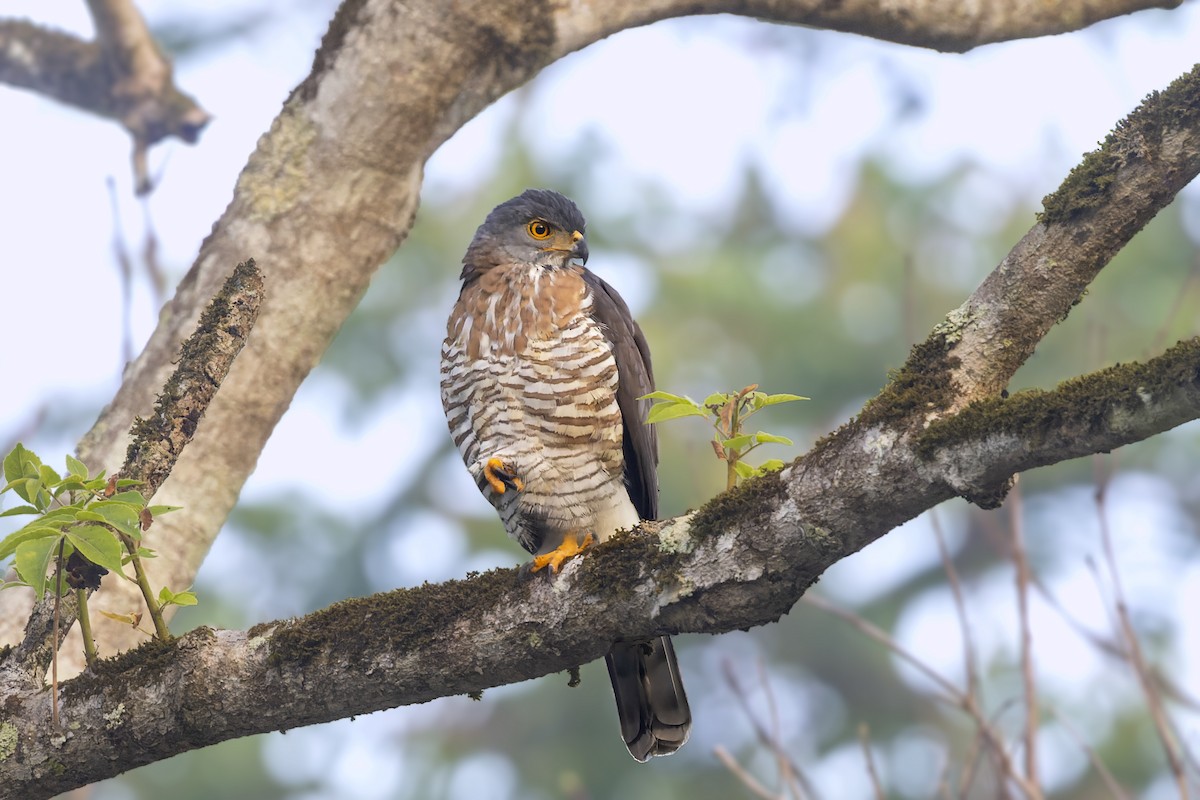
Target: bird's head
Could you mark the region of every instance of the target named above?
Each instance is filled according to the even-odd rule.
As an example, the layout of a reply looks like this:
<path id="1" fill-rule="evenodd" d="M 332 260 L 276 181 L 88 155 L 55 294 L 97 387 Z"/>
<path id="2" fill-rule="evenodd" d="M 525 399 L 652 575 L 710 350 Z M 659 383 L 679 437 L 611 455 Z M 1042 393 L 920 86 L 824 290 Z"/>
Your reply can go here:
<path id="1" fill-rule="evenodd" d="M 462 280 L 470 280 L 496 266 L 507 264 L 521 264 L 554 268 L 565 267 L 577 259 L 586 264 L 588 249 L 585 235 L 586 223 L 577 206 L 570 199 L 552 190 L 530 189 L 493 209 L 477 230 L 463 260 Z"/>

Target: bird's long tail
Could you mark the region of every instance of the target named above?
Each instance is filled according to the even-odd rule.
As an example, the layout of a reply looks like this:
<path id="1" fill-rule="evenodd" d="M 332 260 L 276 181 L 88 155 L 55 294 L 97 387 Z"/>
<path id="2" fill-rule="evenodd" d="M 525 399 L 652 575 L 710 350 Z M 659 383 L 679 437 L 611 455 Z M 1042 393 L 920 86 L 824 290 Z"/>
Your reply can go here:
<path id="1" fill-rule="evenodd" d="M 622 735 L 631 755 L 642 763 L 653 756 L 670 755 L 687 741 L 691 725 L 691 715 L 671 640 L 664 635 L 647 643 L 616 643 L 605 657 L 615 697 Z"/>

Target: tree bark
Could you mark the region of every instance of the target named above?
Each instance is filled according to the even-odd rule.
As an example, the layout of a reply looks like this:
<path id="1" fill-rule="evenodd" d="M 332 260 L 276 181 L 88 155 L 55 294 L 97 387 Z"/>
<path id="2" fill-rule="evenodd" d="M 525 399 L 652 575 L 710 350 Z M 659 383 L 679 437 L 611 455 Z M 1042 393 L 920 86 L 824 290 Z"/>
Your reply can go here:
<path id="1" fill-rule="evenodd" d="M 641 536 L 601 549 L 563 572 L 569 591 L 611 614 L 566 618 L 544 583 L 518 584 L 509 572 L 344 604 L 293 623 L 276 623 L 248 632 L 198 632 L 167 648 L 145 648 L 67 684 L 62 715 L 80 728 L 50 732 L 45 697 L 33 688 L 8 698 L 0 728 L 0 785 L 7 796 L 43 797 L 179 751 L 262 730 L 284 728 L 531 677 L 598 657 L 612 640 L 666 632 L 730 630 L 776 619 L 826 567 L 936 503 L 959 493 L 986 506 L 998 502 L 1014 472 L 1141 439 L 1199 415 L 1195 343 L 1173 350 L 1132 373 L 1090 376 L 1094 402 L 1081 408 L 1060 392 L 998 399 L 1006 380 L 1117 249 L 1200 170 L 1196 70 L 1137 112 L 1103 152 L 1121 154 L 1084 169 L 1082 190 L 1064 194 L 964 306 L 920 344 L 895 381 L 853 421 L 779 475 L 756 481 L 669 527 L 662 541 Z M 153 582 L 179 589 L 189 584 L 289 400 L 364 292 L 375 269 L 398 247 L 413 222 L 424 160 L 464 122 L 562 56 L 619 30 L 682 14 L 728 12 L 852 32 L 936 49 L 965 50 L 987 42 L 1069 30 L 1137 9 L 1178 3 L 1100 2 L 962 4 L 951 0 L 868 2 L 606 2 L 548 3 L 349 0 L 338 10 L 307 79 L 294 91 L 239 178 L 234 197 L 113 401 L 78 449 L 86 464 L 112 468 L 121 462 L 132 417 L 148 414 L 179 343 L 231 265 L 254 256 L 270 288 L 255 333 L 156 500 L 187 509 L 154 525 L 146 541 L 163 555 L 151 565 Z M 15 591 L 0 593 L 1 640 L 15 641 L 29 610 Z M 97 639 L 119 649 L 133 643 L 125 628 L 98 625 Z M 445 591 L 468 617 L 465 629 L 436 614 Z M 1091 248 L 1087 238 L 1108 231 L 1105 214 L 1132 220 Z M 455 664 L 446 674 L 418 676 L 418 663 Z M 1136 378 L 1146 392 L 1099 391 Z M 420 629 L 396 628 L 417 609 Z M 221 708 L 221 719 L 200 713 L 202 707 Z M 1165 188 L 1142 191 L 1167 175 Z M 348 642 L 340 628 L 363 634 Z M 123 725 L 130 736 L 106 735 Z M 630 591 L 598 590 L 612 583 Z"/>
<path id="2" fill-rule="evenodd" d="M 200 628 L 169 644 L 149 642 L 63 684 L 60 728 L 51 724 L 48 693 L 32 684 L 7 696 L 0 740 L 19 743 L 7 759 L 0 759 L 0 797 L 36 800 L 195 748 L 245 735 L 296 727 L 526 680 L 600 658 L 614 641 L 688 632 L 720 633 L 777 621 L 828 566 L 957 492 L 956 486 L 1001 486 L 1016 471 L 1120 446 L 1200 416 L 1200 340 L 1192 340 L 1143 365 L 1111 368 L 1050 392 L 1005 400 L 947 443 L 944 433 L 899 433 L 891 425 L 849 428 L 780 472 L 751 481 L 690 514 L 617 537 L 567 564 L 559 575 L 523 576 L 515 569 L 345 601 L 299 619 L 265 623 L 244 632 Z M 1101 398 L 1103 386 L 1124 387 L 1064 424 L 1081 393 Z"/>

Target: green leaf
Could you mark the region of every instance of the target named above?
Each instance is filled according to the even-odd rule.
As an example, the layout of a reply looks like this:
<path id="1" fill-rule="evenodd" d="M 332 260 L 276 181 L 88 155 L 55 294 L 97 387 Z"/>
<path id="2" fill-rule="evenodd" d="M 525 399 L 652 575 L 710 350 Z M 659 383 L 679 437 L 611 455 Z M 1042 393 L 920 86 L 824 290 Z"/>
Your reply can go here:
<path id="1" fill-rule="evenodd" d="M 182 506 L 158 505 L 148 507 L 149 512 L 155 517 L 182 509 Z"/>
<path id="2" fill-rule="evenodd" d="M 755 435 L 758 441 L 764 443 L 775 443 L 789 446 L 793 445 L 793 441 L 786 437 L 759 431 Z"/>
<path id="3" fill-rule="evenodd" d="M 734 466 L 739 477 L 745 479 L 755 476 L 755 469 L 743 461 L 737 461 Z"/>
<path id="4" fill-rule="evenodd" d="M 182 591 L 174 594 L 172 602 L 176 605 L 181 606 L 192 606 L 197 605 L 198 599 L 195 593 L 191 591 Z"/>
<path id="5" fill-rule="evenodd" d="M 62 536 L 43 537 L 23 542 L 15 550 L 15 566 L 21 578 L 33 588 L 37 597 L 41 599 L 45 594 L 49 564 L 57 551 Z"/>
<path id="6" fill-rule="evenodd" d="M 22 462 L 25 449 L 21 443 L 17 443 L 14 447 L 5 457 L 3 461 L 3 472 L 6 483 L 5 492 L 12 486 L 13 482 L 19 478 L 23 477 L 22 468 Z"/>
<path id="7" fill-rule="evenodd" d="M 704 407 L 715 406 L 722 406 L 729 401 L 730 395 L 726 393 L 712 393 L 703 402 Z"/>
<path id="8" fill-rule="evenodd" d="M 62 534 L 59 530 L 39 524 L 41 522 L 37 520 L 10 534 L 0 542 L 0 560 L 6 559 L 14 553 L 18 547 L 25 542 L 41 538 L 51 537 L 56 539 Z"/>
<path id="9" fill-rule="evenodd" d="M 82 556 L 92 563 L 123 576 L 122 567 L 123 546 L 107 528 L 92 525 L 76 527 L 67 531 L 65 535 Z"/>
<path id="10" fill-rule="evenodd" d="M 132 491 L 118 493 L 102 502 L 113 502 L 124 503 L 133 506 L 139 510 L 145 506 L 145 498 L 138 492 Z"/>
<path id="11" fill-rule="evenodd" d="M 126 503 L 117 502 L 112 500 L 106 500 L 94 503 L 90 507 L 91 511 L 99 515 L 102 521 L 106 522 L 121 531 L 136 538 L 141 536 L 139 509 Z"/>
<path id="12" fill-rule="evenodd" d="M 685 403 L 671 402 L 665 402 L 654 405 L 650 410 L 646 420 L 646 424 L 652 424 L 673 419 L 690 416 L 707 416 L 703 410 L 689 401 Z"/>
<path id="13" fill-rule="evenodd" d="M 763 474 L 780 470 L 785 466 L 785 462 L 779 459 L 770 459 L 763 462 L 758 468 L 759 473 Z"/>
<path id="14" fill-rule="evenodd" d="M 77 491 L 84 490 L 86 487 L 83 481 L 77 476 L 70 475 L 58 484 L 54 491 L 54 497 L 58 498 L 64 493 L 70 491 Z"/>
<path id="15" fill-rule="evenodd" d="M 51 526 L 62 528 L 75 523 L 78 506 L 72 505 L 68 505 L 45 512 L 41 518 L 40 523 Z"/>
<path id="16" fill-rule="evenodd" d="M 100 609 L 99 608 L 99 613 L 104 617 L 136 628 L 137 622 L 133 615 L 119 614 Z"/>
<path id="17" fill-rule="evenodd" d="M 641 396 L 637 399 L 642 400 L 648 399 L 655 400 L 670 401 L 678 403 L 683 403 L 695 406 L 696 404 L 690 398 L 662 391 L 656 391 Z"/>
<path id="18" fill-rule="evenodd" d="M 25 514 L 35 514 L 40 513 L 38 509 L 29 505 L 23 505 L 21 506 L 16 506 L 10 509 L 0 512 L 0 517 L 13 516 Z"/>
<path id="19" fill-rule="evenodd" d="M 3 491 L 7 491 L 12 490 L 23 500 L 28 503 L 34 502 L 30 497 L 27 489 L 28 479 L 23 477 L 19 477 L 11 481 L 4 487 Z"/>
<path id="20" fill-rule="evenodd" d="M 767 406 L 803 400 L 809 400 L 809 397 L 783 393 L 784 394 L 774 394 L 766 396 L 762 406 Z"/>
<path id="21" fill-rule="evenodd" d="M 723 444 L 726 448 L 730 448 L 739 452 L 749 445 L 754 443 L 755 435 L 743 434 L 742 435 L 734 436 L 724 440 Z"/>
<path id="22" fill-rule="evenodd" d="M 42 462 L 35 453 L 25 448 L 22 444 L 18 443 L 4 459 L 4 477 L 7 482 L 12 482 L 21 478 L 37 477 Z"/>
<path id="23" fill-rule="evenodd" d="M 116 483 L 117 488 L 125 488 L 130 486 L 141 485 L 143 482 L 139 480 L 125 478 L 127 479 L 118 479 Z"/>
<path id="24" fill-rule="evenodd" d="M 62 480 L 61 476 L 49 465 L 44 464 L 39 467 L 39 476 L 45 486 L 52 488 L 56 487 Z"/>
<path id="25" fill-rule="evenodd" d="M 85 481 L 88 479 L 88 471 L 86 465 L 81 461 L 68 453 L 65 457 L 65 461 L 69 474 Z"/>
<path id="26" fill-rule="evenodd" d="M 44 500 L 42 496 L 43 485 L 40 477 L 30 477 L 25 480 L 23 485 L 18 485 L 15 489 L 18 495 L 41 510 L 45 510 L 48 505 Z"/>
<path id="27" fill-rule="evenodd" d="M 106 487 L 107 481 L 103 476 L 103 472 L 101 474 L 92 478 L 85 482 L 84 488 L 93 493 L 101 493 Z"/>
<path id="28" fill-rule="evenodd" d="M 173 592 L 164 586 L 159 591 L 158 599 L 161 605 L 166 605 L 173 604 L 181 606 L 193 605 L 197 605 L 197 599 L 195 593 L 189 590 L 177 593 Z"/>
<path id="29" fill-rule="evenodd" d="M 102 523 L 106 522 L 106 518 L 98 512 L 88 509 L 80 508 L 74 511 L 74 516 L 77 521 L 82 522 L 95 522 Z"/>

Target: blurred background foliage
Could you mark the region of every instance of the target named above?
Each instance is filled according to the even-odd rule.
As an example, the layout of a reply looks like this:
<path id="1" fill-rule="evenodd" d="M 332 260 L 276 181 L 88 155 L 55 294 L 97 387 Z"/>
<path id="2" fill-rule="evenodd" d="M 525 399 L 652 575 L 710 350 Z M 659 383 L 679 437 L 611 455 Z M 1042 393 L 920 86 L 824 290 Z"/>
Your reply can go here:
<path id="1" fill-rule="evenodd" d="M 622 154 L 602 125 L 546 149 L 544 105 L 571 63 L 557 65 L 491 112 L 488 155 L 464 177 L 440 153 L 431 166 L 416 225 L 302 390 L 271 448 L 287 448 L 292 467 L 321 485 L 251 484 L 196 582 L 202 604 L 175 617 L 177 632 L 201 624 L 237 626 L 313 611 L 339 599 L 521 562 L 523 558 L 471 484 L 444 430 L 436 388 L 438 349 L 465 245 L 490 207 L 530 186 L 550 186 L 574 197 L 588 217 L 592 268 L 624 293 L 651 342 L 659 388 L 699 398 L 750 384 L 813 398 L 764 412 L 762 426 L 797 441 L 791 453 L 772 446 L 763 456 L 793 458 L 857 411 L 946 313 L 955 308 L 1032 225 L 1038 202 L 1066 173 L 1045 167 L 1022 174 L 965 155 L 941 170 L 915 169 L 905 157 L 906 126 L 928 110 L 927 87 L 897 66 L 910 51 L 799 29 L 713 19 L 677 21 L 649 29 L 683 44 L 710 36 L 775 70 L 771 85 L 786 89 L 778 124 L 814 116 L 822 82 L 864 58 L 881 77 L 882 115 L 821 211 L 808 217 L 780 196 L 781 154 L 740 158 L 733 181 L 713 203 L 692 202 L 618 163 Z M 865 797 L 872 794 L 859 737 L 864 730 L 888 797 L 932 797 L 974 758 L 975 729 L 962 712 L 938 701 L 931 682 L 848 625 L 801 603 L 779 624 L 718 637 L 683 636 L 676 639 L 696 719 L 693 741 L 673 758 L 637 766 L 621 747 L 603 666 L 586 665 L 579 688 L 568 688 L 566 675 L 332 724 L 236 741 L 183 755 L 75 794 L 100 800 L 226 798 L 682 798 L 702 800 L 748 795 L 748 789 L 712 755 L 722 745 L 765 785 L 775 785 L 777 758 L 755 738 L 754 722 L 773 729 L 819 798 Z M 1154 664 L 1178 689 L 1168 700 L 1183 741 L 1197 748 L 1200 645 L 1193 615 L 1200 585 L 1200 428 L 1192 424 L 1106 457 L 1069 463 L 1022 476 L 1020 506 L 1035 577 L 1032 634 L 1043 726 L 1038 745 L 1045 793 L 1056 798 L 1091 798 L 1105 792 L 1083 741 L 1136 797 L 1173 797 L 1164 759 L 1131 668 L 1080 632 L 1112 641 L 1112 590 L 1099 564 L 1097 474 L 1109 480 L 1105 506 L 1135 623 Z M 1166 209 L 1115 261 L 1017 376 L 1011 388 L 1042 387 L 1110 363 L 1143 358 L 1200 331 L 1199 214 L 1194 192 Z M 836 566 L 813 590 L 888 631 L 912 654 L 962 686 L 963 638 L 928 514 Z M 1023 717 L 1011 535 L 1013 503 L 987 514 L 955 501 L 934 512 L 963 586 L 985 709 L 1017 752 Z M 712 456 L 703 421 L 688 420 L 661 428 L 662 511 L 673 516 L 719 492 L 724 470 Z M 193 16 L 165 14 L 155 23 L 184 69 L 237 39 L 280 29 L 282 12 L 267 5 L 195 25 Z M 78 437 L 104 398 L 53 403 L 28 443 Z M 306 425 L 322 416 L 356 446 L 322 450 L 320 437 L 305 445 Z M 994 773 L 984 761 L 967 796 L 996 797 Z M 1102 51 L 1120 31 L 1110 26 L 1082 33 L 1086 46 Z M 377 464 L 388 474 L 383 491 L 360 488 Z M 786 159 L 819 162 L 823 153 L 798 146 Z M 189 264 L 183 259 L 166 266 L 179 276 Z M 1138 22 L 1169 27 L 1170 16 Z"/>

